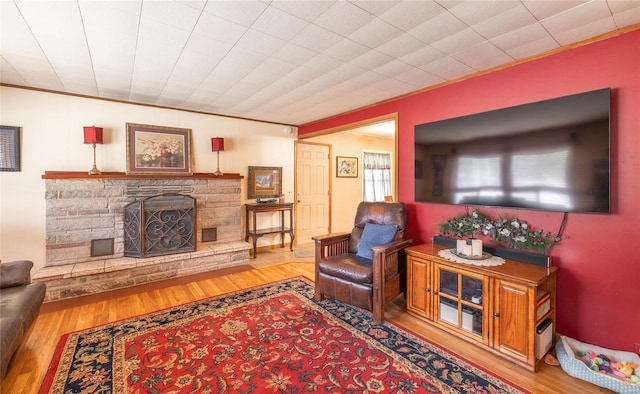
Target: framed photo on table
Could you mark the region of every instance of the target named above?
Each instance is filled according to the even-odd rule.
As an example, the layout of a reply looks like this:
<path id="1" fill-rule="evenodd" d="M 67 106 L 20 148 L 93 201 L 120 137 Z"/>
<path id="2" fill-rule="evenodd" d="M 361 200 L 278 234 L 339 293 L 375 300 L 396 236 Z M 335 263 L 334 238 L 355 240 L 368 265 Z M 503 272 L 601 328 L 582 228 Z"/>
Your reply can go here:
<path id="1" fill-rule="evenodd" d="M 354 157 L 350 157 L 336 156 L 336 177 L 357 178 L 358 176 L 358 158 Z"/>
<path id="2" fill-rule="evenodd" d="M 140 124 L 126 123 L 127 139 L 127 174 L 185 175 L 191 175 L 191 129 L 178 128 Z"/>
<path id="3" fill-rule="evenodd" d="M 17 172 L 21 170 L 20 165 L 20 127 L 8 126 L 0 126 L 0 171 L 12 171 Z"/>
<path id="4" fill-rule="evenodd" d="M 248 188 L 247 197 L 249 199 L 266 198 L 278 198 L 282 193 L 282 167 L 271 167 L 249 166 L 248 171 L 248 179 L 247 184 Z"/>

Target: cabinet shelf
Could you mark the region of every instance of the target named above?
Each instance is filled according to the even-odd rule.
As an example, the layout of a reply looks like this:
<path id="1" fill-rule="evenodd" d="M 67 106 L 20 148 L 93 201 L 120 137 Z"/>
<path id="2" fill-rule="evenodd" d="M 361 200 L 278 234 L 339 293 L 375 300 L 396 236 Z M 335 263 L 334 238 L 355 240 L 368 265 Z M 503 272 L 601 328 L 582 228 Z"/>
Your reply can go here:
<path id="1" fill-rule="evenodd" d="M 492 267 L 468 265 L 446 260 L 437 255 L 444 247 L 431 244 L 423 244 L 407 248 L 407 312 L 452 334 L 476 344 L 533 371 L 541 364 L 545 349 L 541 354 L 536 329 L 546 321 L 555 322 L 555 312 L 557 267 L 542 267 L 507 259 L 504 265 Z M 555 338 L 555 324 L 550 324 L 550 331 Z"/>

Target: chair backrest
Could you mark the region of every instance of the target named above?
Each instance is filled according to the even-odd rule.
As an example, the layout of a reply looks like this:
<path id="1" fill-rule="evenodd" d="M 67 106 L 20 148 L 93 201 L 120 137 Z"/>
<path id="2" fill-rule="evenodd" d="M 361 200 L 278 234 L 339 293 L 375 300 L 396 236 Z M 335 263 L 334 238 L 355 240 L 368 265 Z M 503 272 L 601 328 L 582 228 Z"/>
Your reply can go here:
<path id="1" fill-rule="evenodd" d="M 397 225 L 398 229 L 395 236 L 395 240 L 403 239 L 406 226 L 406 208 L 404 203 L 400 202 L 361 202 L 358 207 L 354 222 L 354 227 L 352 230 L 349 242 L 349 253 L 357 253 L 363 230 L 366 223 L 370 223 L 388 225 Z"/>

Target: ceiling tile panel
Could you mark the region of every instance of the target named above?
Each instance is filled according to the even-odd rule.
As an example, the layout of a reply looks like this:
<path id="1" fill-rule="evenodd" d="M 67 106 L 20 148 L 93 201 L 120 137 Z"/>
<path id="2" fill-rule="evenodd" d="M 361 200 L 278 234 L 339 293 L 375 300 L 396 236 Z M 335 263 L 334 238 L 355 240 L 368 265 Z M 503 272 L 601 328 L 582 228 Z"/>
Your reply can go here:
<path id="1" fill-rule="evenodd" d="M 360 8 L 376 16 L 379 16 L 392 7 L 398 2 L 393 0 L 356 0 L 351 2 Z"/>
<path id="2" fill-rule="evenodd" d="M 483 71 L 513 61 L 514 59 L 498 48 L 489 42 L 484 42 L 478 45 L 462 51 L 454 53 L 452 56 L 463 63 L 472 68 L 479 71 Z"/>
<path id="3" fill-rule="evenodd" d="M 258 0 L 244 0 L 242 1 L 207 1 L 203 11 L 206 13 L 221 18 L 234 24 L 238 24 L 245 27 L 250 27 L 264 11 L 268 6 L 266 3 Z"/>
<path id="4" fill-rule="evenodd" d="M 442 52 L 436 49 L 431 46 L 423 46 L 423 47 L 400 58 L 404 62 L 412 65 L 418 67 L 432 62 L 437 60 L 443 56 Z"/>
<path id="5" fill-rule="evenodd" d="M 467 28 L 463 30 L 431 44 L 435 48 L 445 53 L 449 54 L 461 51 L 472 46 L 482 43 L 485 39 L 471 28 Z"/>
<path id="6" fill-rule="evenodd" d="M 305 20 L 305 21 L 312 22 L 335 3 L 335 1 L 323 0 L 292 1 L 290 0 L 276 0 L 271 2 L 272 6 L 293 15 Z"/>
<path id="7" fill-rule="evenodd" d="M 453 15 L 447 11 L 440 13 L 408 31 L 408 33 L 417 38 L 426 44 L 430 44 L 434 43 L 468 28 L 469 27 Z"/>
<path id="8" fill-rule="evenodd" d="M 451 57 L 444 57 L 438 60 L 420 67 L 422 69 L 445 80 L 452 80 L 475 72 L 474 69 Z"/>
<path id="9" fill-rule="evenodd" d="M 630 26 L 636 24 L 640 23 L 640 8 L 634 8 L 632 9 L 616 10 L 613 15 L 615 23 L 617 28 L 622 28 Z"/>
<path id="10" fill-rule="evenodd" d="M 611 14 L 606 2 L 602 1 L 592 1 L 544 19 L 541 22 L 546 29 L 552 34 L 556 34 L 575 29 L 590 23 L 602 20 L 606 18 L 611 18 Z"/>
<path id="11" fill-rule="evenodd" d="M 247 28 L 241 25 L 207 13 L 203 13 L 198 20 L 197 24 L 193 32 L 195 34 L 201 35 L 205 37 L 233 45 L 238 41 L 247 30 Z"/>
<path id="12" fill-rule="evenodd" d="M 338 42 L 334 45 L 326 49 L 323 53 L 328 56 L 330 56 L 343 61 L 348 62 L 364 54 L 371 49 L 361 44 L 355 42 L 347 38 L 343 38 Z"/>
<path id="13" fill-rule="evenodd" d="M 415 88 L 420 89 L 426 86 L 436 85 L 440 83 L 445 82 L 445 80 L 432 74 L 418 68 L 411 68 L 405 72 L 395 75 L 394 79 L 413 85 Z"/>
<path id="14" fill-rule="evenodd" d="M 238 41 L 236 45 L 241 48 L 267 55 L 272 54 L 280 49 L 286 43 L 285 41 L 267 34 L 254 30 L 248 30 Z"/>
<path id="15" fill-rule="evenodd" d="M 406 55 L 414 52 L 420 49 L 426 45 L 411 35 L 406 34 L 402 34 L 383 44 L 374 49 L 380 52 L 395 58 L 400 58 Z"/>
<path id="16" fill-rule="evenodd" d="M 515 30 L 492 39 L 491 42 L 515 59 L 520 59 L 544 52 L 559 47 L 559 45 L 538 22 Z"/>
<path id="17" fill-rule="evenodd" d="M 293 43 L 316 52 L 321 53 L 341 40 L 341 36 L 319 26 L 310 23 L 306 28 L 302 30 L 299 34 L 290 40 Z"/>
<path id="18" fill-rule="evenodd" d="M 3 58 L 0 58 L 0 78 L 4 83 L 24 86 L 28 85 L 27 81 Z"/>
<path id="19" fill-rule="evenodd" d="M 591 0 L 574 0 L 552 1 L 528 0 L 523 0 L 522 2 L 527 9 L 540 21 L 551 16 L 581 5 Z"/>
<path id="20" fill-rule="evenodd" d="M 515 7 L 509 8 L 508 10 L 500 14 L 486 18 L 477 23 L 473 24 L 471 27 L 485 38 L 490 39 L 494 37 L 508 33 L 521 27 L 537 23 L 537 21 L 529 11 L 522 5 L 519 4 Z"/>
<path id="21" fill-rule="evenodd" d="M 388 9 L 378 17 L 383 20 L 401 30 L 406 32 L 422 24 L 440 14 L 446 12 L 445 8 L 435 2 L 405 1 L 401 2 L 390 2 L 394 5 Z"/>
<path id="22" fill-rule="evenodd" d="M 284 45 L 272 54 L 274 58 L 282 60 L 299 65 L 301 65 L 305 63 L 312 58 L 316 56 L 318 52 L 317 52 L 289 42 Z"/>
<path id="23" fill-rule="evenodd" d="M 302 19 L 273 7 L 268 7 L 258 18 L 253 24 L 251 28 L 286 41 L 290 40 L 298 34 L 304 29 L 307 23 Z"/>
<path id="24" fill-rule="evenodd" d="M 585 40 L 591 37 L 599 35 L 609 31 L 615 30 L 615 23 L 612 16 L 595 21 L 570 29 L 566 29 L 555 33 L 554 36 L 561 45 L 567 45 L 574 42 Z"/>
<path id="25" fill-rule="evenodd" d="M 374 19 L 367 23 L 348 36 L 352 40 L 370 48 L 375 48 L 384 44 L 401 35 L 404 32 L 379 19 Z"/>
<path id="26" fill-rule="evenodd" d="M 374 19 L 375 16 L 352 3 L 343 1 L 336 2 L 316 19 L 313 23 L 317 25 L 344 37 L 348 36 L 355 31 L 361 26 Z"/>
<path id="27" fill-rule="evenodd" d="M 501 1 L 497 0 L 491 1 L 472 1 L 468 0 L 457 3 L 448 9 L 455 16 L 469 26 L 479 23 L 508 11 L 513 8 L 518 7 L 521 3 L 514 1 Z"/>

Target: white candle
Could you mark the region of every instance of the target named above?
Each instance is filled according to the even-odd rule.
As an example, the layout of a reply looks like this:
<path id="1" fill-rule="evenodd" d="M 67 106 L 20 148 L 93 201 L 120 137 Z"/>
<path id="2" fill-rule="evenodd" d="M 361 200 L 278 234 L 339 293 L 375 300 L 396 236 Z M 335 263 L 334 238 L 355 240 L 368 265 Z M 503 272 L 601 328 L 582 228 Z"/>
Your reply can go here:
<path id="1" fill-rule="evenodd" d="M 464 253 L 464 247 L 466 243 L 466 241 L 464 240 L 457 240 L 456 247 L 456 252 L 460 254 Z"/>
<path id="2" fill-rule="evenodd" d="M 472 256 L 472 245 L 468 242 L 467 241 L 464 245 L 464 249 L 463 254 L 467 256 Z"/>
<path id="3" fill-rule="evenodd" d="M 482 241 L 479 239 L 473 239 L 472 242 L 472 255 L 475 256 L 482 256 Z"/>

